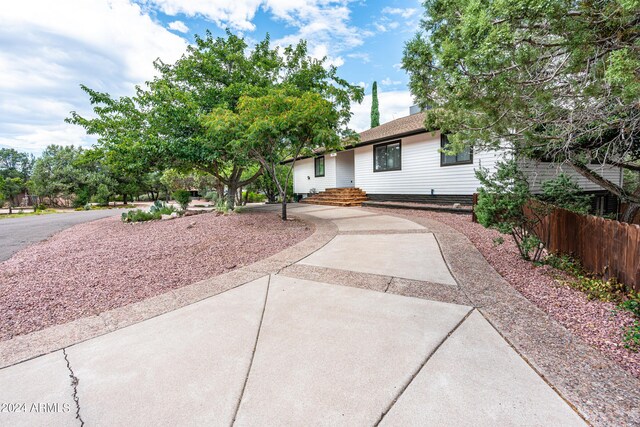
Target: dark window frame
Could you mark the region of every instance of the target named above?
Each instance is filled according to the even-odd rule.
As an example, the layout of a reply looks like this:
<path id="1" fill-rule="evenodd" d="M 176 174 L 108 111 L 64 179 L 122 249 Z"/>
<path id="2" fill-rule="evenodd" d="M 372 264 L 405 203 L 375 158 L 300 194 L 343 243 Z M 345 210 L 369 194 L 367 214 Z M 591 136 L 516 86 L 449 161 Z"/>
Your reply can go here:
<path id="1" fill-rule="evenodd" d="M 387 142 L 373 145 L 373 151 L 372 149 L 373 159 L 373 173 L 383 172 L 396 171 L 402 170 L 402 140 L 395 140 Z M 399 163 L 397 167 L 391 168 L 380 169 L 376 170 L 376 148 L 384 146 L 394 145 L 398 143 L 399 155 Z"/>
<path id="2" fill-rule="evenodd" d="M 326 169 L 326 163 L 325 156 L 314 157 L 314 173 L 315 177 L 325 177 Z M 318 164 L 319 160 L 322 160 L 322 174 L 318 174 Z"/>
<path id="3" fill-rule="evenodd" d="M 463 165 L 473 164 L 473 150 L 470 146 L 469 151 L 469 159 L 461 161 L 457 160 L 457 156 L 463 153 L 456 154 L 456 162 L 445 162 L 445 153 L 441 152 L 440 165 L 442 167 L 454 166 Z M 440 138 L 440 142 L 441 148 L 445 148 L 446 144 L 448 143 L 448 139 L 446 134 L 441 134 Z"/>

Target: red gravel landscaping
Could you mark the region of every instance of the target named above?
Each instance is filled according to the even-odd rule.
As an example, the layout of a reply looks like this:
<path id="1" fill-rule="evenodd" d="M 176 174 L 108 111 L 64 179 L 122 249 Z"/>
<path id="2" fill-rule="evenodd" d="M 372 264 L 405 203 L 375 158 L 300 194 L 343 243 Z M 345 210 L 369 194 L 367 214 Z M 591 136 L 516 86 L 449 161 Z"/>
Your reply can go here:
<path id="1" fill-rule="evenodd" d="M 109 218 L 75 226 L 59 233 L 49 239 L 22 250 L 0 265 L 0 341 L 83 317 L 93 315 L 138 301 L 247 265 L 274 254 L 305 239 L 313 233 L 313 227 L 298 220 L 283 222 L 276 214 L 269 212 L 247 212 L 239 214 L 220 216 L 210 213 L 164 221 L 130 224 L 122 223 L 118 218 Z"/>
<path id="2" fill-rule="evenodd" d="M 516 289 L 528 299 L 569 330 L 613 360 L 635 377 L 640 378 L 640 353 L 632 353 L 624 347 L 623 336 L 623 329 L 633 324 L 633 317 L 629 312 L 616 310 L 616 304 L 597 300 L 589 300 L 584 293 L 568 286 L 559 284 L 554 278 L 563 273 L 549 266 L 538 267 L 520 257 L 516 246 L 511 237 L 471 222 L 471 216 L 427 211 L 410 210 L 402 211 L 382 209 L 370 209 L 377 212 L 384 210 L 391 213 L 422 217 L 440 221 L 465 235 L 478 249 L 493 268 L 500 274 Z M 494 238 L 503 237 L 504 243 L 500 245 L 494 244 Z"/>

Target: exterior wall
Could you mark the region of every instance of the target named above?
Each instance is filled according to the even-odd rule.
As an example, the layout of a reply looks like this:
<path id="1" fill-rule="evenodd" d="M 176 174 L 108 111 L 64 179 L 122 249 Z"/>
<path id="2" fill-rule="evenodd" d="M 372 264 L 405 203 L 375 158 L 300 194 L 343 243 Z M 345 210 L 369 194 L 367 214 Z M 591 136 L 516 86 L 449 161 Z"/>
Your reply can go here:
<path id="1" fill-rule="evenodd" d="M 480 185 L 475 176 L 475 170 L 481 167 L 492 169 L 497 161 L 502 157 L 503 153 L 499 152 L 473 152 L 473 164 L 440 166 L 440 132 L 433 133 L 429 132 L 411 136 L 401 139 L 401 170 L 395 171 L 373 172 L 373 145 L 355 148 L 355 186 L 365 191 L 374 198 L 376 194 L 383 195 L 432 195 L 437 196 L 452 195 L 472 195 Z"/>
<path id="2" fill-rule="evenodd" d="M 343 151 L 336 153 L 336 187 L 341 188 L 350 187 L 354 187 L 355 180 L 354 157 L 354 153 L 353 149 L 348 151 Z"/>
<path id="3" fill-rule="evenodd" d="M 520 164 L 520 168 L 527 177 L 532 192 L 537 193 L 541 192 L 541 186 L 542 182 L 552 179 L 561 173 L 564 173 L 572 178 L 587 192 L 605 191 L 602 187 L 596 184 L 579 174 L 569 165 L 565 165 L 554 163 L 523 161 Z M 622 186 L 622 178 L 621 169 L 617 167 L 597 165 L 588 165 L 588 167 L 612 182 Z"/>
<path id="4" fill-rule="evenodd" d="M 325 177 L 315 177 L 314 166 L 314 159 L 312 158 L 297 160 L 294 165 L 293 178 L 294 193 L 299 194 L 308 194 L 312 188 L 318 192 L 323 191 L 327 188 L 336 188 L 336 158 L 329 155 L 325 155 Z"/>

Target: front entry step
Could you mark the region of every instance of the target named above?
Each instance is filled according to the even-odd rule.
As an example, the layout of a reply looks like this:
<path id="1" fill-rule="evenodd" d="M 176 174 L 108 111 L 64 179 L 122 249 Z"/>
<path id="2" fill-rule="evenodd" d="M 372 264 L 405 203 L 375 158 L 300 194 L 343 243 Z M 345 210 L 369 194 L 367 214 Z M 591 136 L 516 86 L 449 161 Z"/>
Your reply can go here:
<path id="1" fill-rule="evenodd" d="M 329 188 L 324 191 L 306 198 L 301 201 L 303 203 L 320 205 L 339 206 L 361 206 L 363 201 L 364 202 L 368 200 L 365 192 L 358 188 Z"/>

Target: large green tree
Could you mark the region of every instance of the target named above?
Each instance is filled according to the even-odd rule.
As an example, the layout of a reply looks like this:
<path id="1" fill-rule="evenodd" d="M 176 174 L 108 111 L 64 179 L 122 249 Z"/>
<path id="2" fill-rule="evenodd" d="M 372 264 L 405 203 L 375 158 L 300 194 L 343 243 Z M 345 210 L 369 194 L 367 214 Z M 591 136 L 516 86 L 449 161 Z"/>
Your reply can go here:
<path id="1" fill-rule="evenodd" d="M 265 169 L 277 187 L 282 205 L 282 219 L 287 220 L 287 200 L 286 193 L 296 159 L 302 155 L 312 155 L 316 149 L 335 150 L 342 148 L 341 136 L 351 134 L 347 129 L 341 127 L 341 115 L 337 106 L 318 93 L 309 91 L 302 92 L 289 86 L 271 91 L 263 96 L 255 97 L 246 96 L 241 98 L 236 113 L 229 110 L 218 110 L 211 113 L 207 122 L 212 138 L 219 138 L 232 141 L 243 149 Z M 278 173 L 284 159 L 292 159 L 286 173 Z M 354 92 L 355 97 L 360 92 Z"/>
<path id="2" fill-rule="evenodd" d="M 337 69 L 309 56 L 305 41 L 281 50 L 271 47 L 269 36 L 250 49 L 244 39 L 227 31 L 226 37 L 214 38 L 208 31 L 204 37 L 196 37 L 195 42 L 177 62 L 168 65 L 160 60 L 154 62 L 158 75 L 143 88 L 138 88 L 136 96 L 113 99 L 108 95 L 83 87 L 89 95 L 97 117 L 89 120 L 73 112 L 69 121 L 84 126 L 88 132 L 99 135 L 99 146 L 110 152 L 132 152 L 125 159 L 132 157 L 156 169 L 176 168 L 183 171 L 198 170 L 213 175 L 228 188 L 227 207 L 233 209 L 238 188 L 248 185 L 263 172 L 263 167 L 253 168 L 257 161 L 249 152 L 249 147 L 233 138 L 233 129 L 224 130 L 228 135 L 222 138 L 223 132 L 212 133 L 206 123 L 213 112 L 237 113 L 240 97 L 259 97 L 282 85 L 301 91 L 315 92 L 331 102 L 339 113 L 339 126 L 346 126 L 350 117 L 350 103 L 356 93 L 361 100 L 361 91 L 337 76 Z"/>
<path id="3" fill-rule="evenodd" d="M 640 203 L 640 196 L 631 194 L 586 165 L 595 162 L 617 165 L 632 170 L 640 170 L 636 163 L 640 158 L 640 8 L 639 0 L 557 0 L 541 1 L 519 0 L 426 0 L 422 30 L 404 48 L 403 67 L 410 73 L 410 88 L 422 107 L 431 107 L 426 113 L 425 125 L 430 129 L 438 129 L 450 133 L 454 151 L 470 145 L 480 148 L 494 148 L 507 145 L 518 155 L 536 159 L 549 159 L 570 164 L 577 172 L 627 201 Z"/>
<path id="4" fill-rule="evenodd" d="M 0 148 L 0 176 L 7 178 L 19 178 L 26 182 L 30 177 L 35 159 L 32 155 L 8 148 Z"/>

